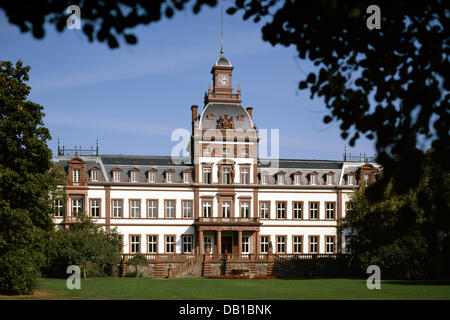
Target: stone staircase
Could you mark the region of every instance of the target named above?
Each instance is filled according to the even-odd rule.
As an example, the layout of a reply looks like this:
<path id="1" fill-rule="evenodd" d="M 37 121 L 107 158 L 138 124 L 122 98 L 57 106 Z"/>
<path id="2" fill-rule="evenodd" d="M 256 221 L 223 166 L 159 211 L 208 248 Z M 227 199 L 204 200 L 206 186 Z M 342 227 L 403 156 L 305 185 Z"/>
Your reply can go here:
<path id="1" fill-rule="evenodd" d="M 155 263 L 154 268 L 154 277 L 157 278 L 166 278 L 166 271 L 165 264 L 163 263 Z"/>
<path id="2" fill-rule="evenodd" d="M 206 262 L 203 263 L 202 273 L 202 277 L 204 277 L 213 276 L 213 268 L 211 264 L 212 263 Z"/>

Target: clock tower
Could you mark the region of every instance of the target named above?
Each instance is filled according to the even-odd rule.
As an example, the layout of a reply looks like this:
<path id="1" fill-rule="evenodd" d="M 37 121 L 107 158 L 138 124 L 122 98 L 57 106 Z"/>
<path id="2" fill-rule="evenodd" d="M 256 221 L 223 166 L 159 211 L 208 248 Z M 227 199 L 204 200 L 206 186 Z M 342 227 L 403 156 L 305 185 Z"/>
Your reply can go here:
<path id="1" fill-rule="evenodd" d="M 208 102 L 241 103 L 241 96 L 240 87 L 238 84 L 238 92 L 233 95 L 232 80 L 232 72 L 234 68 L 231 63 L 224 55 L 223 49 L 221 49 L 220 57 L 218 59 L 211 69 L 211 73 L 213 76 L 213 87 L 211 91 L 211 85 L 209 85 L 208 92 L 205 96 L 205 106 Z"/>

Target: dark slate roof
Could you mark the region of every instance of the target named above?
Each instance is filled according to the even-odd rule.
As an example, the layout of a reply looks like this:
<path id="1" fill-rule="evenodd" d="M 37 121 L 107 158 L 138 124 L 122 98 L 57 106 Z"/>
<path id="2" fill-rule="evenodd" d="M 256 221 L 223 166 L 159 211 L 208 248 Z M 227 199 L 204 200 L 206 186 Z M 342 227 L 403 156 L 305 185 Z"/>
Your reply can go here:
<path id="1" fill-rule="evenodd" d="M 279 159 L 279 168 L 284 168 L 307 169 L 328 169 L 332 170 L 341 169 L 343 165 L 342 161 L 318 160 L 307 160 L 285 159 Z M 258 159 L 258 167 L 265 168 L 270 167 L 270 159 Z"/>
<path id="2" fill-rule="evenodd" d="M 123 165 L 132 166 L 136 165 L 149 166 L 184 166 L 189 165 L 191 160 L 189 157 L 183 158 L 174 158 L 181 161 L 173 163 L 171 156 L 141 156 L 119 155 L 100 155 L 102 161 L 105 166 L 118 165 L 118 166 Z"/>
<path id="3" fill-rule="evenodd" d="M 245 130 L 249 130 L 253 128 L 252 122 L 248 113 L 244 107 L 239 104 L 213 103 L 209 103 L 203 111 L 200 122 L 200 129 L 216 129 L 217 120 L 221 117 L 223 118 L 226 115 L 233 118 L 235 125 L 235 129 Z M 213 120 L 208 120 L 207 115 L 211 113 L 214 115 L 215 119 Z M 244 120 L 236 120 L 240 114 L 244 115 Z"/>

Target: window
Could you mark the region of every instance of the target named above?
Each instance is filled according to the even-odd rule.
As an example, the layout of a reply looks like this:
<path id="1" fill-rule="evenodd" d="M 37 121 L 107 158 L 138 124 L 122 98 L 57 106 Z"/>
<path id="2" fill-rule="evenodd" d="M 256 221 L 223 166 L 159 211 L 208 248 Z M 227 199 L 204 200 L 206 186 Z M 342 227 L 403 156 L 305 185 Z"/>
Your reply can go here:
<path id="1" fill-rule="evenodd" d="M 98 181 L 98 178 L 99 174 L 98 170 L 92 170 L 91 173 L 91 181 Z"/>
<path id="2" fill-rule="evenodd" d="M 74 214 L 78 213 L 82 213 L 83 211 L 83 199 L 73 199 L 72 202 L 72 213 Z"/>
<path id="3" fill-rule="evenodd" d="M 121 172 L 119 171 L 115 171 L 114 170 L 113 175 L 114 182 L 120 182 L 121 176 Z"/>
<path id="4" fill-rule="evenodd" d="M 166 253 L 174 253 L 175 251 L 175 236 L 171 235 L 170 236 L 166 236 Z"/>
<path id="5" fill-rule="evenodd" d="M 335 237 L 333 236 L 326 236 L 326 253 L 334 253 L 335 249 Z"/>
<path id="6" fill-rule="evenodd" d="M 334 176 L 330 174 L 328 175 L 327 176 L 327 185 L 333 185 Z"/>
<path id="7" fill-rule="evenodd" d="M 247 168 L 242 168 L 241 171 L 241 183 L 244 184 L 248 184 L 249 182 L 249 169 Z"/>
<path id="8" fill-rule="evenodd" d="M 261 253 L 268 253 L 269 251 L 269 236 L 261 236 Z"/>
<path id="9" fill-rule="evenodd" d="M 283 176 L 285 175 L 280 173 L 276 176 L 278 176 L 278 184 L 284 184 L 284 180 L 285 182 L 284 178 L 286 178 Z"/>
<path id="10" fill-rule="evenodd" d="M 231 168 L 226 167 L 228 168 L 222 168 L 222 183 L 225 184 L 230 184 L 231 182 Z"/>
<path id="11" fill-rule="evenodd" d="M 74 169 L 73 172 L 73 182 L 80 182 L 80 170 L 78 169 Z"/>
<path id="12" fill-rule="evenodd" d="M 209 147 L 204 147 L 204 150 L 203 148 L 204 155 L 211 155 L 211 147 L 207 146 Z"/>
<path id="13" fill-rule="evenodd" d="M 350 185 L 354 185 L 354 176 L 352 175 L 348 175 L 347 178 L 347 184 Z"/>
<path id="14" fill-rule="evenodd" d="M 203 204 L 202 213 L 203 211 L 203 217 L 212 217 L 212 202 L 210 201 L 204 201 Z"/>
<path id="15" fill-rule="evenodd" d="M 231 202 L 229 201 L 226 201 L 222 202 L 222 217 L 225 218 L 230 218 L 231 216 Z"/>
<path id="16" fill-rule="evenodd" d="M 213 252 L 213 236 L 209 235 L 205 235 L 204 238 L 204 252 L 208 254 L 212 254 Z"/>
<path id="17" fill-rule="evenodd" d="M 286 202 L 277 202 L 277 218 L 280 219 L 285 219 L 286 217 Z"/>
<path id="18" fill-rule="evenodd" d="M 293 239 L 293 253 L 302 253 L 302 236 L 294 236 Z"/>
<path id="19" fill-rule="evenodd" d="M 295 185 L 300 185 L 301 183 L 301 175 L 297 175 L 299 174 L 295 175 L 294 176 L 294 181 Z"/>
<path id="20" fill-rule="evenodd" d="M 346 235 L 345 238 L 345 252 L 348 253 L 352 253 L 352 242 L 355 240 L 355 236 L 350 235 Z"/>
<path id="21" fill-rule="evenodd" d="M 123 201 L 121 200 L 113 200 L 113 218 L 120 218 L 122 217 L 123 205 Z"/>
<path id="22" fill-rule="evenodd" d="M 182 236 L 182 243 L 183 253 L 192 253 L 193 247 L 193 239 L 192 235 L 188 235 L 186 236 Z"/>
<path id="23" fill-rule="evenodd" d="M 266 174 L 262 174 L 261 179 L 262 177 L 262 184 L 267 184 L 268 182 L 268 176 Z"/>
<path id="24" fill-rule="evenodd" d="M 244 156 L 248 156 L 249 154 L 249 148 L 245 147 L 247 148 L 242 148 L 242 155 Z"/>
<path id="25" fill-rule="evenodd" d="M 192 216 L 193 202 L 189 200 L 185 201 L 183 201 L 183 218 L 192 218 Z"/>
<path id="26" fill-rule="evenodd" d="M 296 219 L 302 219 L 303 203 L 304 202 L 293 202 L 293 218 Z"/>
<path id="27" fill-rule="evenodd" d="M 151 171 L 147 174 L 149 175 L 149 182 L 151 183 L 155 183 L 156 181 L 156 172 Z"/>
<path id="28" fill-rule="evenodd" d="M 136 171 L 132 171 L 131 174 L 131 182 L 138 182 L 138 172 Z"/>
<path id="29" fill-rule="evenodd" d="M 335 219 L 335 203 L 333 202 L 327 202 L 326 205 L 326 219 Z"/>
<path id="30" fill-rule="evenodd" d="M 242 202 L 241 203 L 241 218 L 249 218 L 250 216 L 250 203 L 248 201 L 244 201 Z"/>
<path id="31" fill-rule="evenodd" d="M 157 200 L 148 200 L 148 218 L 157 218 L 158 216 Z"/>
<path id="32" fill-rule="evenodd" d="M 203 168 L 203 182 L 209 184 L 211 184 L 211 168 L 209 167 L 205 168 Z"/>
<path id="33" fill-rule="evenodd" d="M 247 254 L 250 253 L 250 236 L 242 236 L 242 252 L 243 254 Z"/>
<path id="34" fill-rule="evenodd" d="M 227 147 L 224 147 L 223 150 L 223 155 L 227 155 L 231 153 L 231 148 Z"/>
<path id="35" fill-rule="evenodd" d="M 157 236 L 155 235 L 152 235 L 148 236 L 148 253 L 156 253 L 158 252 L 157 245 Z"/>
<path id="36" fill-rule="evenodd" d="M 318 219 L 319 209 L 319 203 L 317 202 L 310 202 L 310 219 Z"/>
<path id="37" fill-rule="evenodd" d="M 57 217 L 63 217 L 65 209 L 64 208 L 64 204 L 62 200 L 61 199 L 57 199 L 56 201 L 55 199 L 55 212 L 54 216 Z"/>
<path id="38" fill-rule="evenodd" d="M 284 236 L 277 236 L 277 253 L 285 253 L 286 251 L 286 237 Z"/>
<path id="39" fill-rule="evenodd" d="M 315 175 L 311 175 L 311 185 L 317 185 L 317 175 L 313 174 Z"/>
<path id="40" fill-rule="evenodd" d="M 130 200 L 130 218 L 140 218 L 140 200 Z"/>
<path id="41" fill-rule="evenodd" d="M 190 181 L 190 173 L 188 172 L 184 172 L 183 175 L 183 179 L 184 183 L 189 183 Z"/>
<path id="42" fill-rule="evenodd" d="M 166 206 L 165 211 L 165 217 L 168 218 L 175 218 L 175 201 L 173 200 L 166 200 L 165 202 Z"/>
<path id="43" fill-rule="evenodd" d="M 173 174 L 172 172 L 168 172 L 167 171 L 166 176 L 167 183 L 173 183 Z"/>
<path id="44" fill-rule="evenodd" d="M 370 181 L 370 175 L 368 174 L 364 174 L 364 183 L 366 187 L 369 183 Z"/>
<path id="45" fill-rule="evenodd" d="M 138 235 L 131 235 L 130 238 L 130 252 L 133 253 L 140 253 L 140 236 Z"/>
<path id="46" fill-rule="evenodd" d="M 266 201 L 260 203 L 260 218 L 263 219 L 269 219 L 270 217 L 270 202 Z"/>
<path id="47" fill-rule="evenodd" d="M 100 217 L 100 199 L 91 199 L 90 202 L 90 213 L 91 217 Z"/>
<path id="48" fill-rule="evenodd" d="M 318 253 L 318 236 L 311 236 L 310 239 L 310 253 Z"/>

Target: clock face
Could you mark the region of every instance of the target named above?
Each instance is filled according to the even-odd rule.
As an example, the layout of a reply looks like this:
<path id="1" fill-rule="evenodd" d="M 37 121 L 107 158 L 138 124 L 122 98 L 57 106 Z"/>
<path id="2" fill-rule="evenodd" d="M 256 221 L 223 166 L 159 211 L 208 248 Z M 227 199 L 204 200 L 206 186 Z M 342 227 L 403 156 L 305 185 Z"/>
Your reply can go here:
<path id="1" fill-rule="evenodd" d="M 221 86 L 228 86 L 229 84 L 229 75 L 223 74 L 219 74 L 218 77 L 218 85 Z"/>

